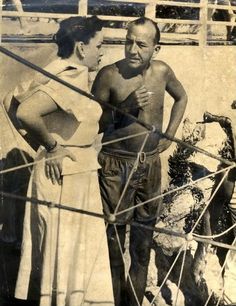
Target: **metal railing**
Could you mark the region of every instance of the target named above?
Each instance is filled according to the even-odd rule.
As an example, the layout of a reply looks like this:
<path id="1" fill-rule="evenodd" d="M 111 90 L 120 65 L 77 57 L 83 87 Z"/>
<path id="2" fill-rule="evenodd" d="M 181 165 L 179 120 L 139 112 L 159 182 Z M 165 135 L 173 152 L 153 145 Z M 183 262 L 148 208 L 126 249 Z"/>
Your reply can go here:
<path id="1" fill-rule="evenodd" d="M 228 5 L 221 5 L 216 3 L 212 4 L 208 3 L 208 0 L 200 0 L 200 3 L 174 1 L 162 0 L 158 1 L 158 0 L 109 0 L 111 4 L 119 3 L 128 4 L 143 4 L 145 7 L 144 16 L 148 17 L 156 21 L 157 23 L 162 24 L 189 25 L 189 26 L 194 25 L 198 27 L 197 33 L 193 34 L 189 33 L 185 34 L 165 33 L 165 37 L 175 37 L 173 36 L 183 37 L 196 40 L 201 47 L 207 45 L 207 34 L 208 26 L 217 25 L 228 27 L 232 27 L 236 26 L 234 9 L 236 13 L 236 6 L 231 5 L 229 0 L 224 1 L 228 1 Z M 11 17 L 28 18 L 33 17 L 41 19 L 42 18 L 64 19 L 70 16 L 89 16 L 88 4 L 88 0 L 80 0 L 78 3 L 78 14 L 69 14 L 47 13 L 16 11 L 10 11 L 2 10 L 2 17 Z M 185 8 L 199 9 L 199 19 L 187 19 L 165 18 L 156 18 L 157 10 L 158 6 Z M 227 10 L 231 20 L 229 21 L 214 21 L 210 19 L 216 9 Z M 98 15 L 98 17 L 104 20 L 128 22 L 138 17 L 106 15 Z"/>

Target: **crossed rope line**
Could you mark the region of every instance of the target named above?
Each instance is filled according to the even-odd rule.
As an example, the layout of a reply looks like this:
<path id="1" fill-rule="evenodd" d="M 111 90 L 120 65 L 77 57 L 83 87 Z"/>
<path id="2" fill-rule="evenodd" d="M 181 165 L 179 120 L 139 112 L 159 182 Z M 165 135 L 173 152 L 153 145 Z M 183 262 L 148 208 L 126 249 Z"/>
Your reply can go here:
<path id="1" fill-rule="evenodd" d="M 120 141 L 134 137 L 145 135 L 142 145 L 139 152 L 142 152 L 146 142 L 150 133 L 154 132 L 189 149 L 194 150 L 207 156 L 217 160 L 229 167 L 215 172 L 211 174 L 172 190 L 141 203 L 135 206 L 118 212 L 119 207 L 125 192 L 130 182 L 133 173 L 139 162 L 139 155 L 138 153 L 134 165 L 134 166 L 126 183 L 122 194 L 119 200 L 114 216 L 119 215 L 130 210 L 134 209 L 139 206 L 144 205 L 154 200 L 162 197 L 166 195 L 183 189 L 198 183 L 200 181 L 213 176 L 221 172 L 225 172 L 223 177 L 209 200 L 205 203 L 206 205 L 195 224 L 190 233 L 186 234 L 180 233 L 174 231 L 156 227 L 150 227 L 133 222 L 132 225 L 144 227 L 158 233 L 163 233 L 179 237 L 185 238 L 185 241 L 179 251 L 174 261 L 160 287 L 158 293 L 151 303 L 152 306 L 156 298 L 167 279 L 179 257 L 182 251 L 184 251 L 181 267 L 177 293 L 175 301 L 175 306 L 177 303 L 179 290 L 181 282 L 183 271 L 187 248 L 190 241 L 194 239 L 195 241 L 207 243 L 221 247 L 227 248 L 229 250 L 236 251 L 236 246 L 231 245 L 209 240 L 224 235 L 234 228 L 236 224 L 235 224 L 225 231 L 217 235 L 209 236 L 198 235 L 193 232 L 210 204 L 212 198 L 220 187 L 228 173 L 232 169 L 236 167 L 235 163 L 215 155 L 195 146 L 189 144 L 175 137 L 170 137 L 164 134 L 155 127 L 148 124 L 112 105 L 98 100 L 93 96 L 48 72 L 34 64 L 0 46 L 0 52 L 25 65 L 60 83 L 74 91 L 89 98 L 126 116 L 131 118 L 147 129 L 147 131 L 135 134 L 104 143 L 103 145 Z M 0 191 L 2 197 L 11 198 L 29 202 L 33 204 L 41 205 L 45 205 L 51 208 L 57 208 L 64 209 L 78 213 L 100 218 L 104 218 L 103 215 L 89 211 L 78 209 L 65 205 L 40 200 L 33 198 L 15 195 Z M 25 164 L 0 171 L 1 174 L 19 170 L 26 167 L 29 167 L 40 162 L 27 163 L 24 157 Z M 120 245 L 119 237 L 116 224 L 114 225 L 117 236 L 122 257 L 124 261 L 123 251 Z M 131 281 L 131 286 L 134 292 L 138 305 L 139 303 Z M 209 298 L 205 305 L 206 306 L 211 298 Z M 14 135 L 14 131 L 11 126 L 11 128 Z M 85 291 L 84 297 L 85 299 L 86 292 Z M 8 118 L 9 125 L 12 125 L 10 123 Z M 130 279 L 129 273 L 128 278 Z"/>

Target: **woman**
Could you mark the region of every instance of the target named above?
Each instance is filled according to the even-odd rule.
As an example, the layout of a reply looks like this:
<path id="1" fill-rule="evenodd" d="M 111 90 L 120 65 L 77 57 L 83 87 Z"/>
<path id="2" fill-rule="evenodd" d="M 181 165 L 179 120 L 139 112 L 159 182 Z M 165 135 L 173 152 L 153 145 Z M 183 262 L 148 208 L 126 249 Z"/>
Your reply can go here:
<path id="1" fill-rule="evenodd" d="M 101 213 L 102 209 L 97 178 L 97 170 L 99 166 L 97 159 L 97 153 L 92 145 L 98 131 L 98 121 L 102 112 L 99 104 L 46 77 L 38 76 L 35 80 L 18 88 L 15 97 L 19 102 L 17 117 L 25 129 L 40 145 L 37 155 L 28 190 L 28 196 L 81 209 Z M 41 306 L 48 306 L 109 305 L 113 305 L 113 297 L 105 232 L 104 220 L 61 209 L 28 203 L 25 213 L 23 234 L 22 253 L 15 294 L 16 298 L 23 299 L 39 299 Z M 58 59 L 45 68 L 67 82 L 88 91 L 88 71 L 96 70 L 101 57 L 102 27 L 101 21 L 95 17 L 88 18 L 80 17 L 73 17 L 61 22 L 59 30 L 55 36 L 55 40 L 58 46 Z"/>

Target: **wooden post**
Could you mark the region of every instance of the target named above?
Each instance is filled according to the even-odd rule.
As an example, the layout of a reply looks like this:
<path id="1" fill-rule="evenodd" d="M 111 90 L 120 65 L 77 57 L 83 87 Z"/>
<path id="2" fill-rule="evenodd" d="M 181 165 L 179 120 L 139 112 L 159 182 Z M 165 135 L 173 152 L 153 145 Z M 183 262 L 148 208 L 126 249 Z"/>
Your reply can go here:
<path id="1" fill-rule="evenodd" d="M 207 3 L 208 5 L 208 0 L 201 0 L 200 17 L 200 25 L 201 23 L 199 34 L 199 46 L 204 47 L 207 45 L 207 32 L 208 28 L 207 24 L 208 18 L 208 10 Z"/>
<path id="2" fill-rule="evenodd" d="M 81 16 L 87 16 L 88 12 L 88 0 L 79 0 L 78 5 L 78 15 Z"/>
<path id="3" fill-rule="evenodd" d="M 151 19 L 155 19 L 156 17 L 156 2 L 152 1 L 153 2 L 148 3 L 145 8 L 145 17 L 147 17 Z"/>
<path id="4" fill-rule="evenodd" d="M 21 0 L 12 0 L 12 4 L 13 3 L 15 7 L 17 12 L 19 13 L 23 13 L 24 12 L 23 9 L 22 5 Z M 25 19 L 21 16 L 19 16 L 19 20 L 21 29 L 26 29 L 27 27 L 27 23 Z"/>

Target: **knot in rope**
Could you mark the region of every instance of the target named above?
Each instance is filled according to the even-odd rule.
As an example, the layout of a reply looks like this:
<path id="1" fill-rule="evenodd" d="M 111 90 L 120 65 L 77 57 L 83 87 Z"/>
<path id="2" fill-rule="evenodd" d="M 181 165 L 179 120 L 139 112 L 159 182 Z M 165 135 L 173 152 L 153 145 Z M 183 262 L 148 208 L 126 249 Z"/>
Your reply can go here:
<path id="1" fill-rule="evenodd" d="M 193 234 L 191 233 L 187 233 L 185 236 L 186 241 L 189 242 L 193 241 L 194 239 Z"/>

